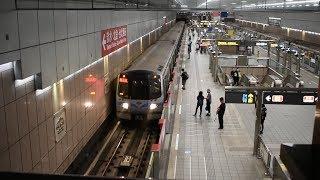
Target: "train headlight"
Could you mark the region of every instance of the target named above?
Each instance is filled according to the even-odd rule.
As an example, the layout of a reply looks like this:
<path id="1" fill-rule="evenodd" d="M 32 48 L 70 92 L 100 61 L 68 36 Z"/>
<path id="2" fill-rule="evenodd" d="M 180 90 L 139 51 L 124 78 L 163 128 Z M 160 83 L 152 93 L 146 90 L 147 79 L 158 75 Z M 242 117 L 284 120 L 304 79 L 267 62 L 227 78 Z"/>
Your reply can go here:
<path id="1" fill-rule="evenodd" d="M 149 110 L 153 110 L 157 108 L 157 104 L 151 103 L 149 108 L 151 109 Z"/>
<path id="2" fill-rule="evenodd" d="M 122 103 L 122 108 L 127 109 L 129 108 L 129 104 L 127 103 Z"/>

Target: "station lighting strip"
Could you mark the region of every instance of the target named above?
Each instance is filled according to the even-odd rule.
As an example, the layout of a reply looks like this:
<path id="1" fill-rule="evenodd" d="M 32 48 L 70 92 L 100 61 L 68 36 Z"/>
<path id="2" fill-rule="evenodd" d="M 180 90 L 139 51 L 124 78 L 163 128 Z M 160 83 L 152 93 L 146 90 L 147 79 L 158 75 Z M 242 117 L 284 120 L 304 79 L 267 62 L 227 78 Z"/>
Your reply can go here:
<path id="1" fill-rule="evenodd" d="M 290 31 L 294 31 L 303 32 L 314 35 L 320 36 L 320 33 L 316 32 L 309 31 L 298 29 L 286 27 L 281 27 L 282 29 L 286 29 Z M 236 20 L 240 21 L 245 22 L 253 24 L 257 24 L 265 26 L 269 26 L 268 24 L 264 24 L 262 23 L 250 21 L 238 19 Z"/>
<path id="2" fill-rule="evenodd" d="M 319 6 L 319 0 L 312 0 L 300 1 L 286 0 L 288 1 L 277 3 L 259 4 L 254 4 L 254 3 L 249 5 L 245 5 L 236 7 L 237 9 L 246 8 L 250 9 L 259 8 L 269 7 L 274 8 L 283 8 L 284 6 L 289 7 L 302 7 L 303 5 L 303 4 L 307 7 L 311 6 L 311 5 L 315 7 Z"/>

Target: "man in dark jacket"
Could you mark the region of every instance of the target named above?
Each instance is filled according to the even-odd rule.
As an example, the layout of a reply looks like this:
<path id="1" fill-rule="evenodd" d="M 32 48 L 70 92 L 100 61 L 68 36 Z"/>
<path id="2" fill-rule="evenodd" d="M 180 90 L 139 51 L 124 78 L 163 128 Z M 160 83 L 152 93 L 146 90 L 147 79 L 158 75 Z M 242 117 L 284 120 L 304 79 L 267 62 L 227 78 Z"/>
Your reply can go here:
<path id="1" fill-rule="evenodd" d="M 182 75 L 181 73 L 182 83 L 182 89 L 185 90 L 185 86 L 186 82 L 189 77 L 189 76 L 186 71 L 185 72 L 183 68 L 182 71 Z"/>
<path id="2" fill-rule="evenodd" d="M 217 129 L 223 129 L 223 118 L 225 111 L 226 105 L 225 107 L 224 98 L 222 97 L 220 97 L 220 103 L 221 103 L 217 110 L 217 113 L 219 121 L 219 128 Z"/>

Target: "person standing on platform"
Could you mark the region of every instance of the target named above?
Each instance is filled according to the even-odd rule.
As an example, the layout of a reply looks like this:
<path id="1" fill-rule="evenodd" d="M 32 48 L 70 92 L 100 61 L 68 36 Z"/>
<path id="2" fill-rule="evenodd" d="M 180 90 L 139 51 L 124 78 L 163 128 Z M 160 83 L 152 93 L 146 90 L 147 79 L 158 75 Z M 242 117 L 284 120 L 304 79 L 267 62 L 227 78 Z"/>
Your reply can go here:
<path id="1" fill-rule="evenodd" d="M 207 111 L 207 112 L 206 116 L 210 116 L 211 114 L 211 93 L 210 89 L 207 89 L 206 105 L 205 111 L 206 109 Z"/>
<path id="2" fill-rule="evenodd" d="M 264 123 L 267 113 L 267 107 L 266 109 L 265 104 L 262 104 L 261 117 L 261 127 L 260 134 L 263 134 L 264 127 Z"/>
<path id="3" fill-rule="evenodd" d="M 192 43 L 191 40 L 188 45 L 188 59 L 190 59 L 190 56 Z"/>
<path id="4" fill-rule="evenodd" d="M 185 86 L 186 82 L 189 77 L 189 76 L 186 71 L 185 72 L 183 68 L 182 71 L 182 75 L 181 73 L 182 83 L 182 89 L 185 90 Z"/>
<path id="5" fill-rule="evenodd" d="M 230 73 L 231 76 L 233 81 L 232 84 L 233 87 L 235 85 L 235 81 L 234 72 L 236 72 L 232 69 Z"/>
<path id="6" fill-rule="evenodd" d="M 237 87 L 239 84 L 239 73 L 238 68 L 233 72 L 234 76 L 234 82 Z"/>
<path id="7" fill-rule="evenodd" d="M 200 91 L 197 97 L 197 104 L 195 114 L 192 116 L 196 116 L 198 108 L 200 108 L 200 118 L 202 114 L 202 111 L 203 104 L 204 98 L 203 93 L 204 92 Z"/>
<path id="8" fill-rule="evenodd" d="M 219 128 L 217 129 L 223 129 L 223 118 L 225 111 L 226 105 L 225 107 L 224 98 L 222 97 L 220 97 L 220 105 L 217 110 L 216 114 L 218 115 L 219 123 Z"/>

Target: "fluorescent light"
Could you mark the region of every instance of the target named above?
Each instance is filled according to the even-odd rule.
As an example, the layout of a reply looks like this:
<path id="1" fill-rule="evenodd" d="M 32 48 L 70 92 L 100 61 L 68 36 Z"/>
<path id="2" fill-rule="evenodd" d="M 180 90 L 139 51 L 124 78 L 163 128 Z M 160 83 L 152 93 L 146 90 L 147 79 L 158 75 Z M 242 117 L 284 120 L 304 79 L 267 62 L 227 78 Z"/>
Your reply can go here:
<path id="1" fill-rule="evenodd" d="M 34 79 L 34 75 L 32 75 L 24 79 L 19 79 L 15 81 L 15 86 L 17 87 L 23 85 L 28 82 L 33 80 Z"/>
<path id="2" fill-rule="evenodd" d="M 11 62 L 7 62 L 9 63 L 1 64 L 0 67 L 0 72 L 2 72 L 7 70 L 13 68 L 13 63 Z"/>
<path id="3" fill-rule="evenodd" d="M 234 5 L 238 3 L 230 3 Z"/>
<path id="4" fill-rule="evenodd" d="M 243 0 L 245 1 L 241 1 L 242 3 L 246 3 L 248 1 Z"/>

